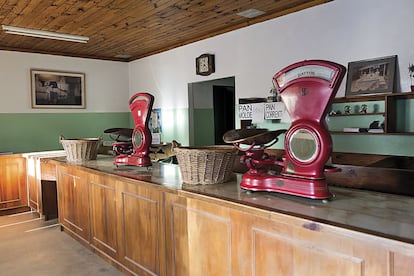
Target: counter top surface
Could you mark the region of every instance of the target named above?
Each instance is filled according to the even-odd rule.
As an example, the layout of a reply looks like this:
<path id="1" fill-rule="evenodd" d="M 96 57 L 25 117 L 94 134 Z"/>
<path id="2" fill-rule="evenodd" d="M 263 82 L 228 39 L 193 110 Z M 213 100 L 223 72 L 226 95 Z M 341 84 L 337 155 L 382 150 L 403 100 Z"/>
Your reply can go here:
<path id="1" fill-rule="evenodd" d="M 115 166 L 113 162 L 114 156 L 98 156 L 97 160 L 70 165 L 81 166 L 90 169 L 164 186 L 169 189 L 181 190 L 209 196 L 267 210 L 295 216 L 366 233 L 414 244 L 414 197 L 405 196 L 346 188 L 335 187 L 331 186 L 330 191 L 335 195 L 333 199 L 329 201 L 312 200 L 298 197 L 268 192 L 248 192 L 241 190 L 238 184 L 242 175 L 236 174 L 233 180 L 224 184 L 197 185 L 182 184 L 179 167 L 172 164 L 155 163 L 149 168 L 142 168 L 131 166 Z M 65 163 L 65 159 L 58 159 L 57 160 Z"/>

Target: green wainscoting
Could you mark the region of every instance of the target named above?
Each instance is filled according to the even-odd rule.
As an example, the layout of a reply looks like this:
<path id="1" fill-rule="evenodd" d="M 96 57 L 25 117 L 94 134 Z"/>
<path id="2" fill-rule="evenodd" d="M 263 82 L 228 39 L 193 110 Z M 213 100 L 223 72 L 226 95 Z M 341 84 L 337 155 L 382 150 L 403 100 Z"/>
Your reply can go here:
<path id="1" fill-rule="evenodd" d="M 0 152 L 12 152 L 17 153 L 41 151 L 63 149 L 59 141 L 59 136 L 63 135 L 67 138 L 80 138 L 105 136 L 103 133 L 105 129 L 116 127 L 130 127 L 130 123 L 131 117 L 130 112 L 112 113 L 89 113 L 84 112 L 80 113 L 30 113 L 8 114 L 0 114 Z"/>
<path id="2" fill-rule="evenodd" d="M 414 135 L 402 135 L 392 134 L 388 135 L 384 134 L 369 134 L 365 135 L 361 134 L 332 134 L 333 146 L 333 152 L 340 152 L 359 153 L 372 154 L 394 155 L 401 156 L 414 156 L 414 147 L 412 146 L 414 141 Z M 267 128 L 271 130 L 282 129 L 286 129 L 290 127 L 290 123 L 280 123 L 276 120 L 266 120 L 256 126 L 260 128 Z M 280 140 L 271 148 L 281 149 L 285 148 L 284 147 L 283 143 L 285 138 L 281 136 Z"/>
<path id="3" fill-rule="evenodd" d="M 210 108 L 211 109 L 194 109 L 194 146 L 203 146 L 214 145 L 215 143 L 214 128 L 215 130 L 214 121 L 214 109 Z"/>
<path id="4" fill-rule="evenodd" d="M 370 135 L 354 134 L 340 134 L 336 135 L 332 135 L 333 141 L 333 150 L 336 152 L 365 153 L 370 154 L 378 154 L 402 156 L 414 156 L 414 149 L 413 145 L 414 139 L 414 135 L 396 135 L 374 134 Z"/>

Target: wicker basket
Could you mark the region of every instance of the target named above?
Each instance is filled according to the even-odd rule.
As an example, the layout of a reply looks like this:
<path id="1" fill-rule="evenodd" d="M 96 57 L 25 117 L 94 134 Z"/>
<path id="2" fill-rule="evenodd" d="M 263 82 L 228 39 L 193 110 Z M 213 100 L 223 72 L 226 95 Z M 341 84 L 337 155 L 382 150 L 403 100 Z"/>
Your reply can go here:
<path id="1" fill-rule="evenodd" d="M 237 150 L 232 146 L 208 146 L 204 147 L 180 147 L 173 149 L 175 150 L 182 177 L 184 183 L 193 184 L 210 184 L 223 183 L 229 180 L 233 174 L 233 168 Z"/>
<path id="2" fill-rule="evenodd" d="M 96 160 L 98 152 L 98 149 L 101 143 L 102 138 L 90 138 L 70 139 L 66 139 L 62 136 L 60 136 L 60 141 L 66 153 L 66 157 L 69 162 L 80 162 L 90 160 Z"/>

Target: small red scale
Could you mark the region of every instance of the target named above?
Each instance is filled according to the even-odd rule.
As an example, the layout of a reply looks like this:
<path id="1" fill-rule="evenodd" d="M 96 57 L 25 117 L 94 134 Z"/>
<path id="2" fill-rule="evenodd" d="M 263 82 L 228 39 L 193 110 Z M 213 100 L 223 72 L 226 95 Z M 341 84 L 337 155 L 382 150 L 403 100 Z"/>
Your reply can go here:
<path id="1" fill-rule="evenodd" d="M 133 95 L 129 100 L 129 105 L 133 118 L 135 126 L 132 132 L 132 150 L 129 149 L 123 152 L 118 150 L 125 147 L 125 142 L 114 143 L 113 147 L 116 152 L 120 152 L 120 154 L 115 157 L 114 164 L 117 165 L 129 165 L 141 167 L 147 167 L 152 165 L 149 155 L 151 143 L 152 143 L 152 136 L 149 127 L 150 112 L 151 112 L 154 101 L 154 96 L 145 92 L 140 92 Z"/>
<path id="2" fill-rule="evenodd" d="M 291 119 L 291 127 L 287 130 L 270 131 L 266 129 L 238 129 L 227 132 L 223 137 L 225 142 L 231 143 L 246 154 L 241 159 L 247 166 L 249 170 L 242 177 L 240 187 L 245 190 L 252 191 L 264 191 L 275 192 L 315 199 L 328 199 L 332 197 L 324 173 L 336 172 L 337 168 L 326 166 L 332 152 L 332 139 L 325 120 L 329 108 L 334 98 L 346 71 L 345 67 L 330 61 L 316 60 L 306 60 L 286 67 L 274 75 L 273 82 L 277 89 Z M 285 156 L 281 159 L 269 156 L 265 153 L 265 149 L 277 142 L 278 136 L 285 132 L 284 148 Z M 282 167 L 280 174 L 274 174 L 271 168 L 275 165 Z"/>

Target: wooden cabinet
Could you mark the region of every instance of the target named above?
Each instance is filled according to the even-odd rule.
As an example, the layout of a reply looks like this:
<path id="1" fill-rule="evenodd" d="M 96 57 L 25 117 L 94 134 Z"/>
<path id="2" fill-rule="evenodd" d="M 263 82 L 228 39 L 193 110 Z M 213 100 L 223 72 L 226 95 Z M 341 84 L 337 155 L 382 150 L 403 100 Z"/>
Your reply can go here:
<path id="1" fill-rule="evenodd" d="M 383 124 L 383 134 L 392 134 L 409 135 L 414 134 L 414 127 L 409 123 L 411 119 L 405 110 L 410 110 L 414 102 L 414 92 L 407 92 L 405 93 L 390 93 L 370 95 L 335 98 L 332 105 L 332 111 L 329 116 L 329 128 L 333 134 L 338 134 L 345 133 L 344 128 L 356 129 L 361 129 L 360 134 L 382 134 L 375 130 L 369 130 L 370 123 L 378 121 L 379 125 Z M 363 104 L 367 108 L 365 112 L 361 112 Z M 345 112 L 346 107 L 349 107 L 350 113 Z"/>
<path id="2" fill-rule="evenodd" d="M 89 242 L 90 233 L 89 218 L 89 192 L 87 180 L 87 174 L 85 171 L 72 167 L 60 166 L 57 173 L 58 191 L 58 201 L 59 221 L 61 225 L 87 243 Z"/>
<path id="3" fill-rule="evenodd" d="M 50 159 L 56 157 L 61 157 L 65 155 L 64 151 L 46 151 L 44 152 L 35 152 L 22 154 L 26 158 L 27 176 L 28 202 L 30 209 L 38 213 L 47 220 L 57 218 L 56 187 L 56 165 Z"/>
<path id="4" fill-rule="evenodd" d="M 9 155 L 0 155 L 0 210 L 5 210 L 27 206 L 27 196 L 26 173 L 26 159 L 18 154 L 11 154 Z"/>
<path id="5" fill-rule="evenodd" d="M 108 261 L 116 265 L 125 272 L 136 275 L 338 275 L 367 276 L 371 275 L 408 276 L 414 269 L 414 245 L 346 229 L 298 217 L 253 207 L 187 191 L 170 189 L 141 181 L 66 165 L 58 166 L 59 220 L 64 229 Z"/>

